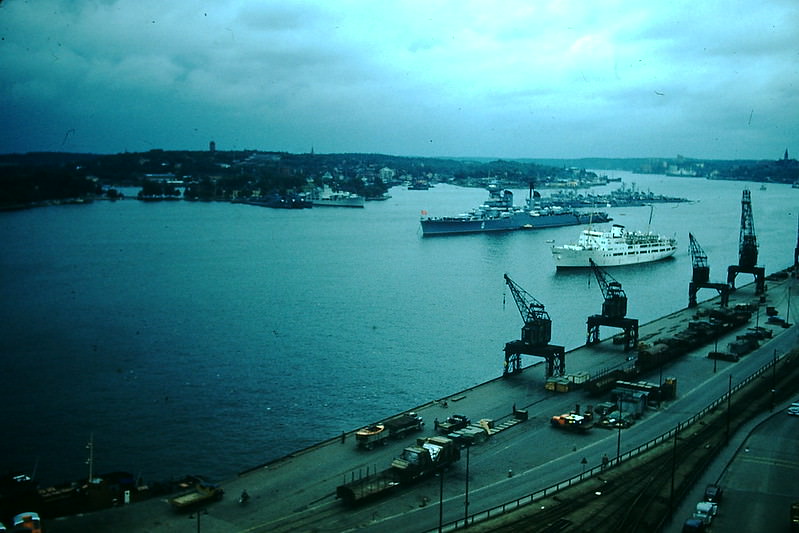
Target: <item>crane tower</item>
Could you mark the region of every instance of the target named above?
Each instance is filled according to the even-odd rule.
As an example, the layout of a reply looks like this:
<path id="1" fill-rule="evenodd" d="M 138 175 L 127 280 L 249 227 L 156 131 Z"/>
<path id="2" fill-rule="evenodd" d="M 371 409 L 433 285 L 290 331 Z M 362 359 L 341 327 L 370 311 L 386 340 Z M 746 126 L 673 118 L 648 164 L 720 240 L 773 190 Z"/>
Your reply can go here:
<path id="1" fill-rule="evenodd" d="M 521 355 L 524 354 L 544 357 L 547 362 L 546 378 L 565 373 L 565 350 L 563 346 L 551 345 L 551 319 L 544 306 L 530 294 L 505 274 L 504 279 L 511 292 L 524 322 L 521 332 L 521 339 L 508 342 L 505 346 L 505 358 L 503 375 L 521 372 Z"/>
<path id="2" fill-rule="evenodd" d="M 728 275 L 727 280 L 730 290 L 735 290 L 735 279 L 738 273 L 752 273 L 755 277 L 755 294 L 762 294 L 765 290 L 765 268 L 756 266 L 758 255 L 758 247 L 754 228 L 754 224 L 752 212 L 750 191 L 747 188 L 743 190 L 741 205 L 741 219 L 739 239 L 739 260 L 738 265 L 730 265 L 728 268 Z"/>
<path id="3" fill-rule="evenodd" d="M 797 278 L 799 278 L 799 225 L 798 223 L 797 236 L 797 242 L 794 253 L 794 273 Z M 798 217 L 797 216 L 799 222 L 799 215 Z"/>
<path id="4" fill-rule="evenodd" d="M 727 283 L 713 283 L 709 282 L 709 268 L 706 254 L 693 234 L 689 232 L 689 250 L 691 255 L 693 268 L 692 279 L 689 285 L 689 308 L 697 306 L 697 293 L 699 289 L 704 288 L 717 289 L 721 297 L 721 305 L 725 307 L 728 305 L 728 301 L 730 288 Z"/>
<path id="5" fill-rule="evenodd" d="M 627 297 L 620 283 L 609 274 L 600 268 L 593 260 L 589 258 L 589 263 L 599 285 L 604 298 L 601 314 L 589 316 L 587 320 L 587 338 L 586 345 L 596 344 L 600 341 L 599 330 L 600 326 L 610 326 L 624 329 L 624 339 L 625 351 L 636 347 L 638 340 L 638 319 L 625 318 L 627 310 Z"/>

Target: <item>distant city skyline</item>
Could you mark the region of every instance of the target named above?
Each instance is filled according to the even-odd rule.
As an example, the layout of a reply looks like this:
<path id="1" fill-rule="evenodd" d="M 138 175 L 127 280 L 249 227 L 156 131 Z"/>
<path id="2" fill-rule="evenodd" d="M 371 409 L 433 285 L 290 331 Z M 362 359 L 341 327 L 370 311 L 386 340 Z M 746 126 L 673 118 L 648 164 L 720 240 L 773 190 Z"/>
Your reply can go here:
<path id="1" fill-rule="evenodd" d="M 0 3 L 0 85 L 1 153 L 44 151 L 111 153 L 168 150 L 208 150 L 212 140 L 218 149 L 330 153 L 360 152 L 423 157 L 560 158 L 614 158 L 781 159 L 786 148 L 793 159 L 799 151 L 799 4 L 796 0 L 644 3 L 627 0 L 600 2 L 511 0 L 489 3 L 474 1 L 419 2 L 226 1 L 211 3 L 105 0 L 78 2 L 65 0 L 7 1 Z"/>

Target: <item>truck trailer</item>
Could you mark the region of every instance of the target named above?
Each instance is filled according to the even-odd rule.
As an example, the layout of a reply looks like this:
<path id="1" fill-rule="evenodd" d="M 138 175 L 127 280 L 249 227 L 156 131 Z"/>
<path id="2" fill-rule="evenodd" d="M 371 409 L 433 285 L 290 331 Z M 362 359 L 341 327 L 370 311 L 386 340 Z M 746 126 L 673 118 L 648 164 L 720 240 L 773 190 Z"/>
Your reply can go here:
<path id="1" fill-rule="evenodd" d="M 360 448 L 367 449 L 371 449 L 378 444 L 386 445 L 388 438 L 398 438 L 411 431 L 417 431 L 421 430 L 424 424 L 422 417 L 413 412 L 396 416 L 378 424 L 368 426 L 357 431 L 355 435 L 356 439 L 356 445 Z"/>
<path id="2" fill-rule="evenodd" d="M 438 436 L 417 439 L 417 443 L 404 449 L 401 455 L 393 460 L 390 467 L 385 470 L 363 476 L 352 474 L 351 481 L 338 486 L 335 494 L 347 505 L 356 505 L 375 498 L 383 496 L 403 485 L 407 485 L 428 476 L 460 459 L 460 448 L 449 438 Z"/>
<path id="3" fill-rule="evenodd" d="M 190 492 L 179 495 L 169 499 L 169 503 L 177 510 L 184 510 L 193 509 L 203 504 L 220 500 L 224 494 L 224 490 L 216 484 L 201 482 L 195 485 L 194 489 Z"/>

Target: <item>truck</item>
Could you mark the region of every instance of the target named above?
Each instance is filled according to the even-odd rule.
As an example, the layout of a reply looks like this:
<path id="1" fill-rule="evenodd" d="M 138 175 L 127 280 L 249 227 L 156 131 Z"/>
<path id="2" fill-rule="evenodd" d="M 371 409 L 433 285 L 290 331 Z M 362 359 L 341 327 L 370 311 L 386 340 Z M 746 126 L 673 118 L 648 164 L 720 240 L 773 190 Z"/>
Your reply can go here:
<path id="1" fill-rule="evenodd" d="M 455 414 L 450 416 L 443 422 L 437 423 L 437 430 L 445 434 L 457 431 L 464 428 L 470 424 L 470 420 L 466 415 Z"/>
<path id="2" fill-rule="evenodd" d="M 338 486 L 336 490 L 336 497 L 342 500 L 345 505 L 353 506 L 386 495 L 392 491 L 426 477 L 455 462 L 460 459 L 460 449 L 453 440 L 442 436 L 418 438 L 416 444 L 405 448 L 400 456 L 395 458 L 387 469 L 370 474 L 363 475 L 352 473 L 350 481 Z"/>
<path id="3" fill-rule="evenodd" d="M 357 447 L 365 449 L 371 449 L 377 444 L 386 444 L 389 438 L 398 438 L 411 431 L 420 431 L 424 425 L 423 418 L 414 412 L 410 412 L 396 416 L 378 424 L 374 424 L 358 430 L 355 435 Z"/>
<path id="4" fill-rule="evenodd" d="M 588 410 L 581 414 L 580 413 L 579 404 L 574 411 L 551 417 L 550 422 L 553 427 L 566 430 L 582 432 L 587 430 L 593 427 L 593 412 Z"/>
<path id="5" fill-rule="evenodd" d="M 550 421 L 552 426 L 561 429 L 580 432 L 589 430 L 593 425 L 592 420 L 588 417 L 584 415 L 579 415 L 575 413 L 564 413 L 564 414 L 553 416 Z"/>
<path id="6" fill-rule="evenodd" d="M 169 499 L 169 502 L 175 510 L 182 510 L 192 509 L 204 504 L 220 500 L 224 494 L 224 490 L 216 484 L 205 482 L 198 482 L 192 491 L 187 493 L 182 494 Z"/>

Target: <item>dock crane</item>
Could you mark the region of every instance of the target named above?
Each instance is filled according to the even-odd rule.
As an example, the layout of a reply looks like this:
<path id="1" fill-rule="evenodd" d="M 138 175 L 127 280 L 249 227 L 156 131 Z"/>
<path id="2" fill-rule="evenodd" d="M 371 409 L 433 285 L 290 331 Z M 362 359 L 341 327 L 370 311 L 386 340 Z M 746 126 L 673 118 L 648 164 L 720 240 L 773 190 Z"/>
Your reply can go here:
<path id="1" fill-rule="evenodd" d="M 521 372 L 521 354 L 543 357 L 547 360 L 546 378 L 563 375 L 565 371 L 565 347 L 549 344 L 551 337 L 551 320 L 549 315 L 542 304 L 505 274 L 504 279 L 511 292 L 524 322 L 521 332 L 521 339 L 508 342 L 505 346 L 504 376 L 515 373 Z"/>
<path id="2" fill-rule="evenodd" d="M 799 225 L 798 223 L 797 233 L 797 243 L 794 252 L 794 273 L 797 278 L 799 278 Z M 797 216 L 799 223 L 799 215 L 798 218 Z"/>
<path id="3" fill-rule="evenodd" d="M 742 200 L 741 224 L 739 238 L 739 264 L 728 266 L 728 273 L 727 280 L 730 290 L 735 290 L 735 280 L 738 273 L 749 273 L 755 276 L 755 294 L 759 295 L 765 293 L 765 268 L 756 266 L 758 255 L 758 246 L 755 233 L 751 204 L 751 197 L 749 189 L 743 189 Z"/>
<path id="4" fill-rule="evenodd" d="M 689 308 L 697 307 L 697 293 L 699 289 L 704 288 L 716 289 L 719 293 L 721 297 L 721 306 L 726 307 L 728 304 L 730 288 L 729 284 L 725 283 L 713 283 L 709 282 L 709 270 L 707 256 L 692 233 L 689 233 L 689 249 L 692 260 L 692 279 L 689 285 Z"/>
<path id="5" fill-rule="evenodd" d="M 589 263 L 599 285 L 604 298 L 601 314 L 589 316 L 587 320 L 587 338 L 586 345 L 591 345 L 600 342 L 599 326 L 609 326 L 624 329 L 624 341 L 625 351 L 635 348 L 638 342 L 638 319 L 625 318 L 627 310 L 627 297 L 620 283 L 609 274 L 600 268 L 593 260 L 589 258 Z"/>

